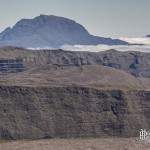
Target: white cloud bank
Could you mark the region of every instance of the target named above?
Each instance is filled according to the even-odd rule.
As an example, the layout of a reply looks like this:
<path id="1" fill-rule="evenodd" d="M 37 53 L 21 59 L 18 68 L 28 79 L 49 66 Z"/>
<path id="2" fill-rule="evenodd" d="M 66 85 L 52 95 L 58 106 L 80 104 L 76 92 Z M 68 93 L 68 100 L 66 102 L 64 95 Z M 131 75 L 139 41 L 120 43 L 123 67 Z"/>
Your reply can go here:
<path id="1" fill-rule="evenodd" d="M 93 45 L 65 45 L 60 47 L 60 49 L 66 50 L 69 51 L 84 51 L 97 52 L 104 51 L 108 50 L 113 49 L 120 51 L 135 51 L 146 52 L 150 53 L 150 38 L 143 37 L 139 38 L 132 38 L 124 37 L 119 39 L 129 42 L 128 43 L 134 44 L 132 43 L 137 44 L 145 44 L 143 45 L 116 45 L 112 46 L 106 45 L 95 45 L 97 46 Z M 27 48 L 33 50 L 39 50 L 44 49 L 55 50 L 59 48 L 45 47 L 41 47 L 43 48 Z"/>
<path id="2" fill-rule="evenodd" d="M 95 46 L 91 45 L 90 46 L 84 45 L 75 45 L 73 46 L 69 45 L 65 45 L 61 47 L 61 49 L 71 51 L 84 51 L 97 52 L 104 51 L 108 50 L 113 49 L 120 51 L 135 51 L 146 52 L 150 52 L 150 45 L 128 45 L 130 46 L 126 45 L 128 46 L 122 45 L 113 46 L 103 45 L 99 45 Z"/>
<path id="3" fill-rule="evenodd" d="M 122 40 L 132 44 L 141 44 L 150 45 L 150 38 L 146 37 L 138 37 L 134 38 L 126 37 L 121 37 L 120 40 Z"/>
<path id="4" fill-rule="evenodd" d="M 144 44 L 142 45 L 117 45 L 113 46 L 105 45 L 96 45 L 98 46 L 90 45 L 91 46 L 87 45 L 75 45 L 73 46 L 69 45 L 65 45 L 61 47 L 61 49 L 71 51 L 84 51 L 97 52 L 104 51 L 108 50 L 113 49 L 120 51 L 135 51 L 146 52 L 150 52 L 150 38 L 146 37 L 133 38 L 127 37 L 124 37 L 120 38 L 120 39 L 127 42 L 131 44 Z"/>

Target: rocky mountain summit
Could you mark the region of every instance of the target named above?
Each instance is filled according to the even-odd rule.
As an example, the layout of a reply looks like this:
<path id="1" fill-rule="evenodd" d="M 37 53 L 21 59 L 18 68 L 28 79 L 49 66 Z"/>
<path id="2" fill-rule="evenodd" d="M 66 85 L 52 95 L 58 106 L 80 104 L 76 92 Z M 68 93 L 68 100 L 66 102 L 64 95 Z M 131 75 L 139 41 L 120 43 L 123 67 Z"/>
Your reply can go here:
<path id="1" fill-rule="evenodd" d="M 79 45 L 96 45 L 100 44 L 115 45 L 125 45 L 129 43 L 116 39 L 106 38 L 94 36 L 92 35 L 81 25 L 72 20 L 66 18 L 50 15 L 51 16 L 45 15 L 41 15 L 32 19 L 23 19 L 18 22 L 11 28 L 9 27 L 3 31 L 0 35 L 0 46 L 16 46 L 28 48 L 30 47 L 33 48 L 44 48 L 49 47 L 58 48 L 63 45 L 67 44 L 72 45 L 78 44 Z"/>

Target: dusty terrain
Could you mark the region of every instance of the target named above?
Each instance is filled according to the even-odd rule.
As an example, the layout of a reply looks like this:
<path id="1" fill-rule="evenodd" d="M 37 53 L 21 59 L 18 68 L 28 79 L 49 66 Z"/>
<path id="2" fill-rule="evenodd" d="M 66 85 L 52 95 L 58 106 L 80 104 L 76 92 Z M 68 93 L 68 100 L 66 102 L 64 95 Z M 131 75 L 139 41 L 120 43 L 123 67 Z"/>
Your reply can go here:
<path id="1" fill-rule="evenodd" d="M 28 141 L 18 141 L 14 142 L 2 143 L 0 145 L 0 150 L 149 150 L 150 144 L 150 143 L 149 143 L 138 141 L 138 139 L 128 138 L 130 139 L 120 138 L 109 138 L 105 139 L 54 139 L 46 140 Z"/>
<path id="2" fill-rule="evenodd" d="M 142 78 L 137 78 L 128 73 L 124 72 L 124 71 L 105 66 L 97 65 L 89 65 L 91 66 L 86 65 L 79 67 L 72 66 L 70 67 L 61 67 L 49 65 L 44 66 L 36 67 L 35 67 L 26 71 L 17 73 L 12 73 L 1 75 L 0 76 L 0 84 L 2 85 L 6 85 L 27 86 L 69 86 L 76 85 L 80 86 L 91 87 L 99 89 L 121 89 L 132 90 L 145 89 L 146 87 L 150 87 L 149 85 L 145 86 L 145 82 L 147 83 L 148 79 L 144 78 L 146 80 L 140 79 Z"/>

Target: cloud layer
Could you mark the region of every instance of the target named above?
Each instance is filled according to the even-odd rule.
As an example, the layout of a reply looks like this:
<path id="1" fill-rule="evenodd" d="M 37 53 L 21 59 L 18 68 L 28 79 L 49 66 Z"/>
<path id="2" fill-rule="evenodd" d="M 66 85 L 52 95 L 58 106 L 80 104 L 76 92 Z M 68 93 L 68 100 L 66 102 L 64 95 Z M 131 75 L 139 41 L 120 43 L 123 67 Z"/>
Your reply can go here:
<path id="1" fill-rule="evenodd" d="M 119 39 L 122 40 L 132 44 L 141 44 L 150 45 L 150 38 L 146 37 L 141 37 L 133 38 L 127 37 L 123 37 Z"/>
<path id="2" fill-rule="evenodd" d="M 104 51 L 108 50 L 113 49 L 120 51 L 135 51 L 146 52 L 150 52 L 150 45 L 132 45 L 128 46 L 122 45 L 116 46 L 100 45 L 95 46 L 91 45 L 90 46 L 82 45 L 75 45 L 73 46 L 69 45 L 65 45 L 61 47 L 61 49 L 71 51 L 84 51 L 97 52 Z"/>
<path id="3" fill-rule="evenodd" d="M 65 45 L 60 47 L 60 49 L 66 50 L 69 51 L 84 51 L 97 52 L 104 51 L 108 50 L 113 49 L 120 51 L 133 51 L 146 52 L 150 53 L 150 38 L 131 38 L 125 37 L 127 38 L 120 38 L 120 39 L 128 42 L 132 44 L 134 43 L 135 44 L 145 44 L 143 45 L 116 45 L 112 46 L 106 45 L 95 45 L 97 46 L 93 45 Z M 41 47 L 37 48 L 27 48 L 30 49 L 34 50 L 37 49 L 35 50 L 48 49 L 54 50 L 57 48 L 47 47 Z"/>

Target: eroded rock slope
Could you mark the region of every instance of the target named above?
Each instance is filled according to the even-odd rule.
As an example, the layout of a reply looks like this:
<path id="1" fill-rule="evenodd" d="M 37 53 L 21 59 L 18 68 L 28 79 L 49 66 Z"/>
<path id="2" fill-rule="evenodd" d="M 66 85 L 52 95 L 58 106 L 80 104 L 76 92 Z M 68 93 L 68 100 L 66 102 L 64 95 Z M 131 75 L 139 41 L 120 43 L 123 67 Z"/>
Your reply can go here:
<path id="1" fill-rule="evenodd" d="M 4 86 L 0 88 L 0 139 L 25 139 L 23 138 L 31 139 L 45 138 L 68 137 L 93 137 L 116 136 L 122 137 L 134 136 L 138 136 L 140 128 L 150 128 L 150 121 L 149 117 L 150 109 L 149 110 L 150 104 L 149 100 L 150 96 L 150 92 L 138 91 L 122 92 L 124 91 L 114 90 L 108 91 L 98 90 L 90 88 L 76 87 L 28 87 Z"/>
<path id="2" fill-rule="evenodd" d="M 113 50 L 99 53 L 79 52 L 71 52 L 59 50 L 51 51 L 46 50 L 34 51 L 17 48 L 8 47 L 0 49 L 0 60 L 20 60 L 23 67 L 22 72 L 1 72 L 0 77 L 0 139 L 28 139 L 51 138 L 57 138 L 62 137 L 66 138 L 73 137 L 103 137 L 107 136 L 128 137 L 139 136 L 139 129 L 150 129 L 150 121 L 149 117 L 150 111 L 150 88 L 149 72 L 150 66 L 149 64 L 150 54 L 134 52 L 126 52 L 122 53 Z"/>

